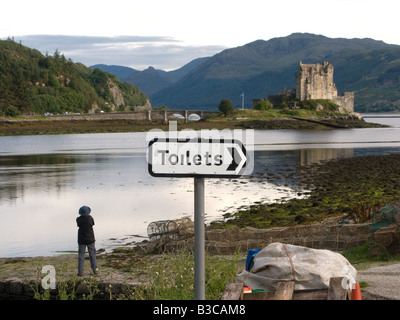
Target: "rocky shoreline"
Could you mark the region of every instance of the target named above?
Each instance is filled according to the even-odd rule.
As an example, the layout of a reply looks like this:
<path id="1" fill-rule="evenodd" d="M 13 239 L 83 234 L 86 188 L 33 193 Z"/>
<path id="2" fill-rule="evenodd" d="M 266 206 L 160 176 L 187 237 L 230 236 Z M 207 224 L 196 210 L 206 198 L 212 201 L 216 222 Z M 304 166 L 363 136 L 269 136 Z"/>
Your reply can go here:
<path id="1" fill-rule="evenodd" d="M 400 199 L 400 154 L 387 154 L 389 155 L 363 156 L 330 160 L 306 166 L 300 166 L 294 171 L 288 171 L 283 168 L 278 172 L 273 169 L 266 168 L 265 172 L 258 174 L 258 180 L 263 178 L 272 183 L 279 183 L 290 181 L 298 187 L 298 194 L 304 197 L 271 204 L 255 204 L 249 208 L 230 214 L 225 215 L 224 220 L 220 222 L 216 221 L 211 224 L 211 228 L 221 228 L 234 226 L 243 227 L 249 226 L 259 228 L 283 227 L 314 223 L 327 218 L 345 214 L 350 216 L 358 224 L 366 221 L 371 211 L 386 204 Z"/>
<path id="2" fill-rule="evenodd" d="M 186 250 L 193 246 L 193 239 L 188 237 L 185 241 L 166 241 L 162 249 L 163 253 L 141 251 L 136 248 L 122 248 L 111 253 L 98 254 L 98 264 L 100 271 L 98 275 L 91 275 L 89 260 L 85 260 L 85 272 L 83 277 L 76 277 L 77 255 L 72 254 L 49 257 L 15 258 L 0 258 L 0 300 L 53 299 L 60 299 L 60 292 L 67 294 L 66 298 L 83 299 L 91 298 L 96 300 L 127 299 L 134 298 L 135 287 L 148 283 L 152 268 L 162 261 L 182 250 Z M 384 228 L 376 233 L 380 235 L 376 238 L 368 223 L 362 224 L 343 224 L 336 219 L 328 219 L 322 223 L 292 227 L 263 230 L 250 228 L 239 229 L 234 227 L 227 229 L 211 230 L 207 231 L 206 240 L 207 254 L 229 257 L 234 256 L 240 248 L 243 262 L 248 249 L 261 248 L 273 242 L 280 242 L 304 246 L 312 248 L 321 248 L 335 251 L 339 251 L 369 242 L 375 253 L 381 254 L 391 247 L 385 247 L 388 238 L 399 238 L 400 230 L 393 234 L 393 227 Z M 371 288 L 366 288 L 363 294 L 363 300 L 370 300 L 391 299 L 391 291 L 383 290 L 368 271 L 361 272 L 360 281 L 374 281 Z M 57 270 L 57 290 L 50 291 L 50 296 L 45 296 L 41 281 L 46 274 L 42 272 L 42 268 L 51 265 Z M 395 246 L 399 252 L 399 241 L 396 241 Z M 245 266 L 237 267 L 238 271 L 243 270 Z"/>

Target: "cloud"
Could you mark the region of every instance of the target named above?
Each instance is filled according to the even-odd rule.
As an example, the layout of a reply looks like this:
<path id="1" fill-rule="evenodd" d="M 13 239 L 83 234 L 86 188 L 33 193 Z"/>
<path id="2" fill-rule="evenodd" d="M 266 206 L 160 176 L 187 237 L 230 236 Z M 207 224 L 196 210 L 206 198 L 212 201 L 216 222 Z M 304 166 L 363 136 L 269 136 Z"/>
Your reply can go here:
<path id="1" fill-rule="evenodd" d="M 28 35 L 24 36 L 15 37 L 15 41 L 21 41 L 23 45 L 36 49 L 43 53 L 51 55 L 57 50 L 68 59 L 90 66 L 96 64 L 119 65 L 128 66 L 138 70 L 143 70 L 150 66 L 160 69 L 167 70 L 173 70 L 179 68 L 194 59 L 202 57 L 211 56 L 225 49 L 225 46 L 211 45 L 207 46 L 189 45 L 179 40 L 170 37 L 156 36 L 116 36 L 112 37 L 90 36 L 50 35 Z"/>

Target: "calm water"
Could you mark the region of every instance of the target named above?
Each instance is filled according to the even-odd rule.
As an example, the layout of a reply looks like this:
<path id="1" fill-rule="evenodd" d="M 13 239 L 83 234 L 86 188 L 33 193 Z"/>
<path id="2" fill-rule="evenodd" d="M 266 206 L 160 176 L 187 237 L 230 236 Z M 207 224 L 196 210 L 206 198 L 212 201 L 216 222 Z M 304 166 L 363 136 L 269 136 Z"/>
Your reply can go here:
<path id="1" fill-rule="evenodd" d="M 114 133 L 108 134 L 60 135 L 0 137 L 0 257 L 51 255 L 59 252 L 76 250 L 77 229 L 75 220 L 80 205 L 89 205 L 96 222 L 95 229 L 98 248 L 109 248 L 133 241 L 139 241 L 147 236 L 147 226 L 151 221 L 174 219 L 188 216 L 193 218 L 193 178 L 155 178 L 148 175 L 146 156 L 146 133 Z M 391 128 L 311 131 L 277 130 L 255 132 L 255 171 L 253 175 L 236 179 L 206 179 L 206 222 L 221 218 L 224 213 L 257 202 L 267 202 L 286 197 L 296 196 L 295 186 L 285 181 L 273 184 L 257 177 L 266 170 L 278 170 L 284 167 L 293 170 L 297 164 L 308 164 L 327 159 L 371 154 L 400 153 L 400 119 L 387 114 L 385 118 L 378 118 L 368 115 L 367 121 L 389 124 Z"/>

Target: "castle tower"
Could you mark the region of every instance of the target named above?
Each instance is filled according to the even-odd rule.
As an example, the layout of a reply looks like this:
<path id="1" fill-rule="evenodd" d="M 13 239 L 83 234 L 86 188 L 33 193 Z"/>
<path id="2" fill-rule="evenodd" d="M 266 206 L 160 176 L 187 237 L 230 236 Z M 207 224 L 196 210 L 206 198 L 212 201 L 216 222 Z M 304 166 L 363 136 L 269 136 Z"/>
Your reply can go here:
<path id="1" fill-rule="evenodd" d="M 333 65 L 327 62 L 323 62 L 323 64 L 304 64 L 300 61 L 298 66 L 298 70 L 296 73 L 296 98 L 300 100 L 300 101 L 310 99 L 328 99 L 341 106 L 349 112 L 354 112 L 354 92 L 343 92 L 341 96 L 338 96 L 336 87 L 333 81 L 333 75 L 334 69 Z"/>
<path id="2" fill-rule="evenodd" d="M 296 98 L 300 100 L 315 99 L 332 99 L 337 96 L 337 90 L 334 82 L 333 81 L 333 74 L 334 68 L 332 64 L 325 62 L 321 65 L 322 64 L 304 64 L 300 61 L 298 66 L 298 70 L 296 73 Z"/>

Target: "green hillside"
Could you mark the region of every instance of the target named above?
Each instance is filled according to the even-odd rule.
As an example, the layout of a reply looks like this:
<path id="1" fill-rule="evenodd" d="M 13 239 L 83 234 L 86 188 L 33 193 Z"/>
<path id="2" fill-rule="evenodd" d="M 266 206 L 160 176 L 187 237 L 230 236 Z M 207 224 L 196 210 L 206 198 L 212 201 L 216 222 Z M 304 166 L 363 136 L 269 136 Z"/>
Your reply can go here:
<path id="1" fill-rule="evenodd" d="M 145 105 L 149 98 L 132 84 L 122 82 L 116 77 L 97 69 L 91 69 L 67 59 L 56 51 L 53 56 L 48 55 L 44 56 L 39 51 L 28 48 L 9 39 L 0 42 L 0 114 L 13 115 L 21 113 L 29 113 L 42 114 L 46 112 L 62 114 L 66 112 L 85 113 L 101 110 L 109 111 L 115 109 L 120 110 Z"/>
<path id="2" fill-rule="evenodd" d="M 345 91 L 354 91 L 356 107 L 358 111 L 367 111 L 371 112 L 378 111 L 400 111 L 400 47 L 396 46 L 387 48 L 375 50 L 363 53 L 351 51 L 341 53 L 341 55 L 337 55 L 329 61 L 338 66 L 335 70 L 335 77 L 337 86 L 339 86 Z"/>
<path id="3" fill-rule="evenodd" d="M 295 73 L 298 67 L 298 62 L 309 63 L 321 63 L 327 60 L 335 66 L 334 79 L 339 94 L 344 91 L 355 91 L 355 111 L 367 111 L 400 110 L 400 46 L 392 45 L 371 39 L 334 39 L 319 35 L 295 33 L 290 36 L 272 39 L 267 41 L 258 40 L 240 47 L 225 50 L 207 60 L 179 81 L 151 96 L 153 105 L 166 105 L 171 108 L 193 108 L 203 109 L 207 108 L 216 109 L 221 99 L 230 99 L 237 108 L 241 106 L 241 93 L 245 92 L 245 106 L 250 108 L 252 99 L 266 98 L 269 94 L 276 94 L 285 87 L 290 88 L 295 88 Z"/>

